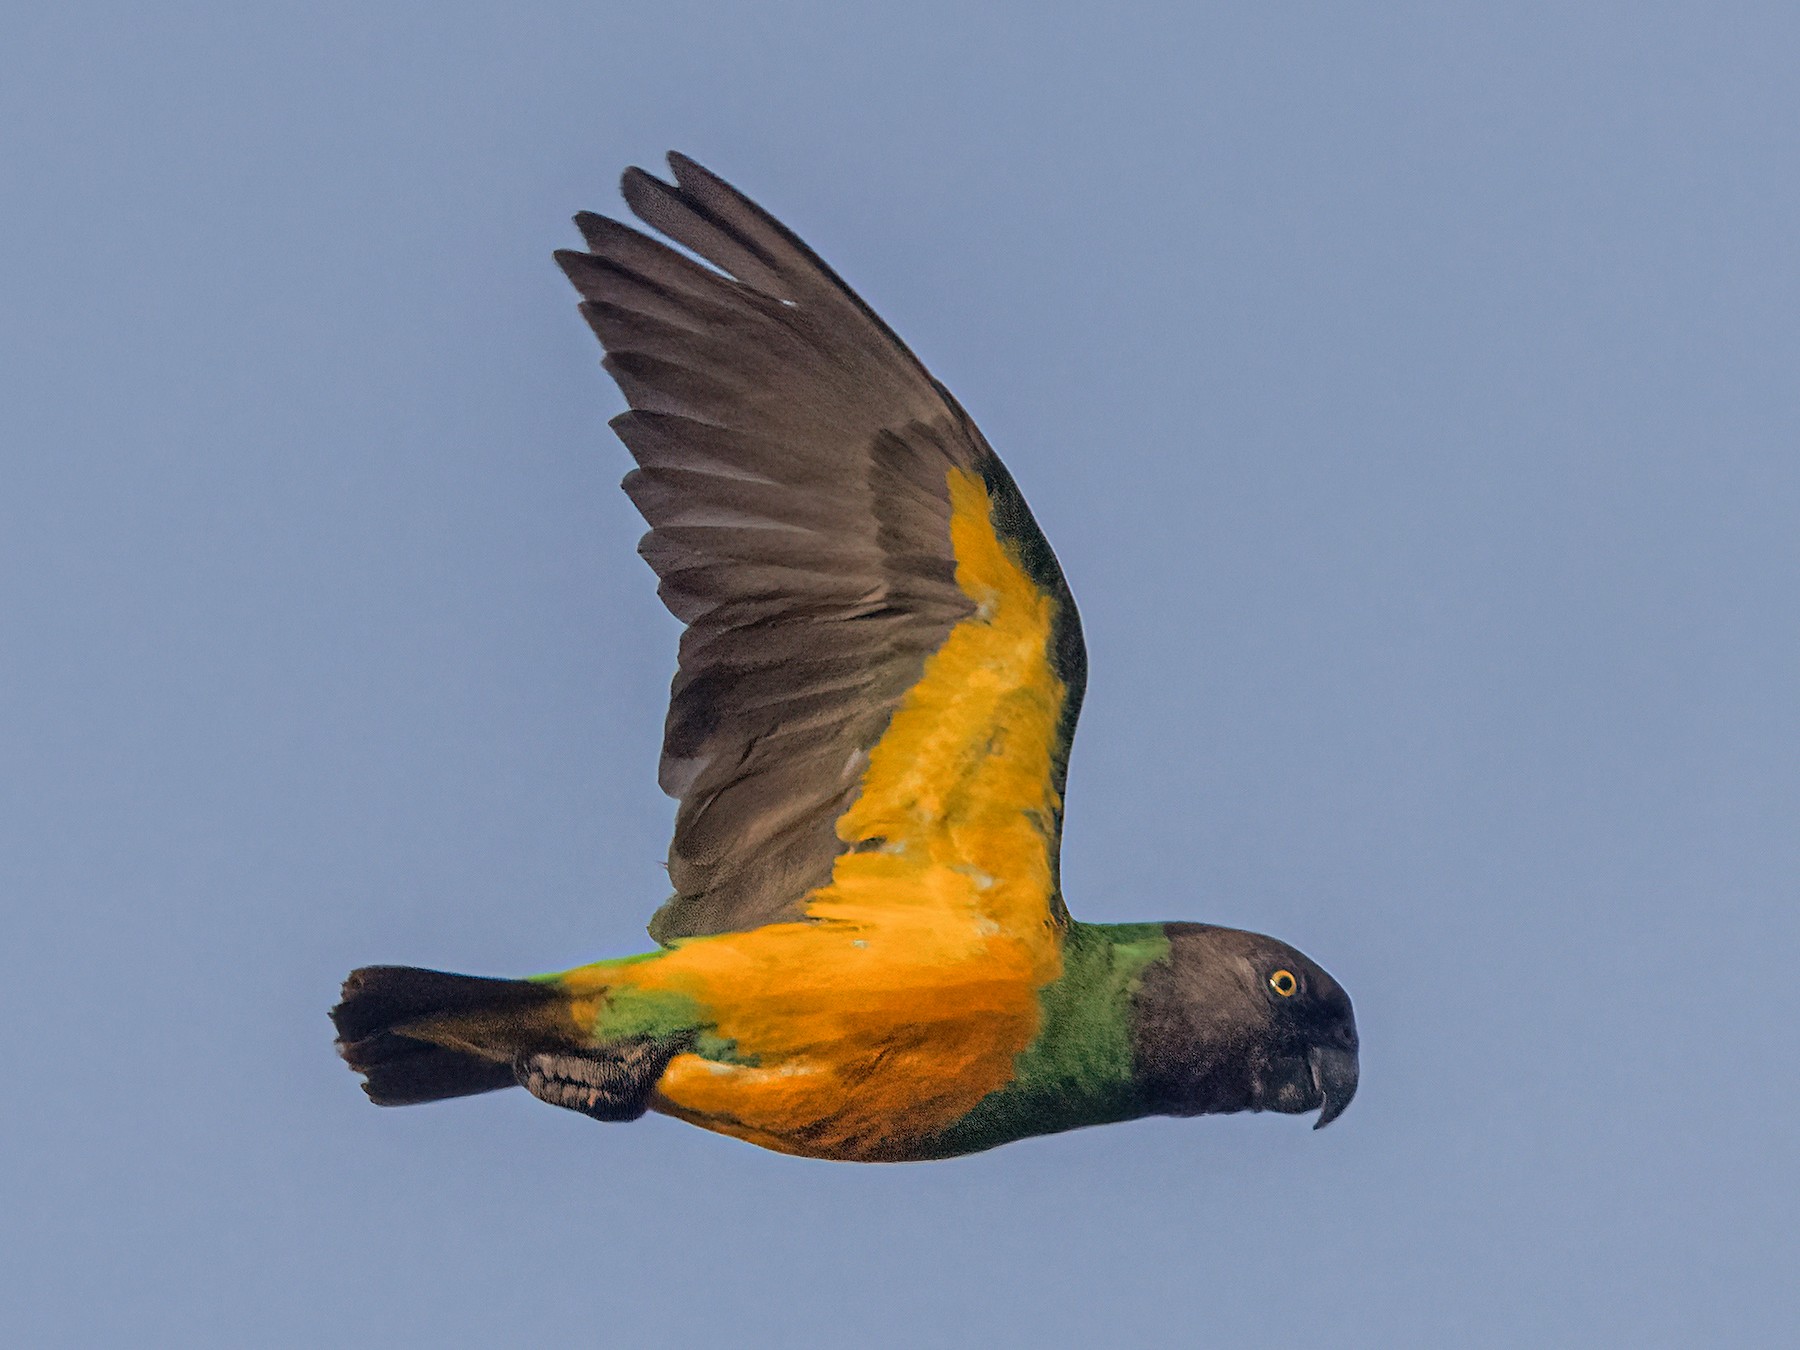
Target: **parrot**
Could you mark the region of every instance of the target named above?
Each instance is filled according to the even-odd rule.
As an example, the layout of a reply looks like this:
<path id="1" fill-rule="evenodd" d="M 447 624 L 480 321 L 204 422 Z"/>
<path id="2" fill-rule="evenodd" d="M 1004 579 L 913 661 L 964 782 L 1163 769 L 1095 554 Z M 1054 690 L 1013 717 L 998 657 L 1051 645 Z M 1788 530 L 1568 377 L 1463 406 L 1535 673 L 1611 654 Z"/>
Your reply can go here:
<path id="1" fill-rule="evenodd" d="M 620 190 L 638 225 L 583 211 L 574 219 L 586 247 L 555 252 L 628 408 L 609 423 L 635 463 L 622 486 L 649 526 L 639 547 L 682 631 L 664 731 L 658 783 L 678 803 L 666 865 L 673 892 L 648 922 L 655 949 L 516 980 L 377 964 L 352 971 L 332 1012 L 338 1050 L 378 1106 L 410 1105 L 520 1086 L 542 1101 L 610 1123 L 659 1114 L 788 1155 L 850 1162 L 928 1162 L 1038 1136 L 1140 1118 L 1264 1111 L 1336 1120 L 1359 1086 L 1359 1040 L 1350 996 L 1319 963 L 1277 938 L 1196 920 L 1085 924 L 1066 907 L 1059 863 L 1067 766 L 1088 672 L 1081 622 L 1064 573 L 1011 475 L 963 408 L 876 313 L 793 232 L 726 181 L 677 153 L 667 180 L 631 167 Z"/>

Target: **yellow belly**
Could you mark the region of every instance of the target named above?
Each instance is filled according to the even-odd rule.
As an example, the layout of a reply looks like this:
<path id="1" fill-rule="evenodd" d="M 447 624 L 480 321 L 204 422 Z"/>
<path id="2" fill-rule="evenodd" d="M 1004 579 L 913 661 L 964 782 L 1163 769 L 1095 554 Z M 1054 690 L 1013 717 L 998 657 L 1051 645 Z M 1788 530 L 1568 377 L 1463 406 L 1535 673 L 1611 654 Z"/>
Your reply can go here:
<path id="1" fill-rule="evenodd" d="M 607 973 L 610 984 L 694 1001 L 715 1036 L 732 1046 L 730 1061 L 690 1053 L 675 1057 L 660 1080 L 653 1108 L 692 1123 L 776 1150 L 813 1157 L 865 1160 L 905 1156 L 909 1146 L 955 1123 L 989 1093 L 1011 1080 L 1016 1057 L 1035 1037 L 1039 1023 L 1038 989 L 1044 974 L 1028 945 L 996 932 L 972 911 L 964 924 L 947 925 L 929 905 L 917 925 L 895 923 L 891 913 L 878 928 L 838 919 L 786 924 L 686 941 L 666 953 Z"/>

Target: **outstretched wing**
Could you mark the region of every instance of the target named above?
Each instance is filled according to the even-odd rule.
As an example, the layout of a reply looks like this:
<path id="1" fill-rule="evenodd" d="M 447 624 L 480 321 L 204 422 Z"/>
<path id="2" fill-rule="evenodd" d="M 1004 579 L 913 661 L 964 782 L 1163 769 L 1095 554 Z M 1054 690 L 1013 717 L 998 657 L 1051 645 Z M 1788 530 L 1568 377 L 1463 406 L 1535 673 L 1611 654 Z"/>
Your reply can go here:
<path id="1" fill-rule="evenodd" d="M 575 218 L 589 250 L 557 252 L 630 408 L 611 423 L 638 463 L 623 485 L 651 527 L 640 545 L 668 609 L 686 624 L 667 722 L 659 782 L 680 803 L 668 863 L 675 892 L 650 925 L 658 941 L 738 930 L 807 915 L 811 896 L 837 879 L 840 908 L 851 857 L 864 910 L 900 905 L 929 923 L 934 905 L 972 905 L 986 922 L 1058 933 L 1065 921 L 1056 869 L 1067 754 L 1086 678 L 1078 614 L 1055 559 L 1008 474 L 971 420 L 882 321 L 798 238 L 732 187 L 684 157 L 672 154 L 673 185 L 633 167 L 622 178 L 624 200 L 642 221 L 712 265 L 708 267 L 637 230 L 588 212 Z M 961 877 L 951 889 L 928 878 Z"/>

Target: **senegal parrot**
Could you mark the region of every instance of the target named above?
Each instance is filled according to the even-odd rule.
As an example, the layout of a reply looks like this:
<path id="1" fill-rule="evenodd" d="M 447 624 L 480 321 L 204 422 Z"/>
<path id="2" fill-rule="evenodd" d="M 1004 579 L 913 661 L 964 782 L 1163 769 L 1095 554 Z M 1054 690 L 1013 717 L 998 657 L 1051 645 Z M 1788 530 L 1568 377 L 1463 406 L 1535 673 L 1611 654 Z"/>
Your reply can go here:
<path id="1" fill-rule="evenodd" d="M 610 423 L 637 463 L 622 484 L 650 527 L 639 548 L 684 627 L 660 760 L 660 786 L 679 803 L 667 865 L 674 892 L 649 922 L 656 950 L 526 979 L 493 979 L 388 965 L 353 971 L 332 1014 L 340 1051 L 377 1105 L 412 1104 L 512 1087 L 602 1121 L 632 1121 L 650 1110 L 784 1153 L 834 1160 L 907 1162 L 959 1155 L 1042 1134 L 1154 1115 L 1318 1111 L 1317 1127 L 1342 1114 L 1358 1086 L 1358 1038 L 1348 994 L 1308 956 L 1270 936 L 1188 921 L 1083 924 L 1066 909 L 1058 871 L 1066 766 L 1086 678 L 1082 626 L 1061 569 L 1009 473 L 966 413 L 876 314 L 787 227 L 689 158 L 671 154 L 672 183 L 633 167 L 622 178 L 623 199 L 651 234 L 594 213 L 575 218 L 587 248 L 556 253 L 629 407 Z"/>

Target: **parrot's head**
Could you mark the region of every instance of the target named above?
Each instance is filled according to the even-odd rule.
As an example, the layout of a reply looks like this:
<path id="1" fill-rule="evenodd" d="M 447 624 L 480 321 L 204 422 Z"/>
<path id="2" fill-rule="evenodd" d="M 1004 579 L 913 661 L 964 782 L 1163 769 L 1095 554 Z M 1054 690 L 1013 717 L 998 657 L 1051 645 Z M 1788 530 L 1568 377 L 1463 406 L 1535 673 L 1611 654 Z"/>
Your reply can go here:
<path id="1" fill-rule="evenodd" d="M 1171 947 L 1165 956 L 1146 967 L 1134 998 L 1132 1040 L 1137 1079 L 1155 1111 L 1173 1116 L 1267 1110 L 1286 1113 L 1320 1112 L 1315 1129 L 1329 1123 L 1344 1111 L 1357 1089 L 1359 1069 L 1358 1038 L 1351 1001 L 1338 982 L 1315 962 L 1284 942 L 1259 934 L 1208 925 L 1170 922 L 1164 926 Z"/>

